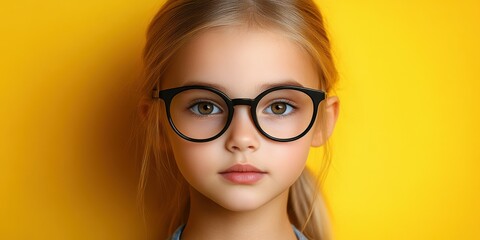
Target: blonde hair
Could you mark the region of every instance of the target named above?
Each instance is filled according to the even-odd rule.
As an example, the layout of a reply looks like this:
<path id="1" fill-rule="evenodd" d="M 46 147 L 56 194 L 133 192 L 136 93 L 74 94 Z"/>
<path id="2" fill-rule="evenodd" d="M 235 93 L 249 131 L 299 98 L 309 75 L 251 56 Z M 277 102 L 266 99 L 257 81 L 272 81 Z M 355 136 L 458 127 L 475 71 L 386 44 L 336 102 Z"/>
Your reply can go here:
<path id="1" fill-rule="evenodd" d="M 286 0 L 245 0 L 233 1 L 211 0 L 169 0 L 161 8 L 152 20 L 147 31 L 145 48 L 143 54 L 144 76 L 138 93 L 144 97 L 143 101 L 148 101 L 140 124 L 136 135 L 141 151 L 142 162 L 139 185 L 139 200 L 142 205 L 150 206 L 149 210 L 157 212 L 158 216 L 150 216 L 155 224 L 156 237 L 164 239 L 171 235 L 178 226 L 185 223 L 188 217 L 189 205 L 188 184 L 182 176 L 176 165 L 165 131 L 166 126 L 161 117 L 165 110 L 161 101 L 153 101 L 150 97 L 153 89 L 158 89 L 172 57 L 180 48 L 196 34 L 214 27 L 239 25 L 278 30 L 308 52 L 318 70 L 318 77 L 321 89 L 330 93 L 337 80 L 337 72 L 332 58 L 330 42 L 325 29 L 322 16 L 314 2 L 307 0 L 290 1 Z M 288 212 L 290 220 L 307 238 L 321 240 L 332 239 L 328 209 L 321 194 L 320 184 L 325 177 L 331 160 L 328 141 L 325 145 L 324 157 L 320 171 L 315 178 L 306 168 L 301 176 L 290 188 L 288 204 Z M 319 108 L 318 124 L 325 125 L 324 108 L 324 100 Z M 322 131 L 326 140 L 325 131 Z M 154 168 L 149 167 L 154 163 Z"/>

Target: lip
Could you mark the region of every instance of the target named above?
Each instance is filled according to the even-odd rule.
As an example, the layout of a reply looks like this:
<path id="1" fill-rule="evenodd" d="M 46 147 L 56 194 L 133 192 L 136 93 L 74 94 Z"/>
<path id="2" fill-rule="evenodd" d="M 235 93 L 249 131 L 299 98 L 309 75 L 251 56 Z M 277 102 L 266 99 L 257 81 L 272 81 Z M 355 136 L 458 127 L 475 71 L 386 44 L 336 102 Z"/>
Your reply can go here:
<path id="1" fill-rule="evenodd" d="M 223 177 L 227 180 L 233 183 L 238 184 L 253 184 L 261 180 L 267 173 L 267 172 L 260 170 L 257 168 L 251 165 L 245 164 L 246 165 L 239 164 L 237 164 L 219 173 Z"/>

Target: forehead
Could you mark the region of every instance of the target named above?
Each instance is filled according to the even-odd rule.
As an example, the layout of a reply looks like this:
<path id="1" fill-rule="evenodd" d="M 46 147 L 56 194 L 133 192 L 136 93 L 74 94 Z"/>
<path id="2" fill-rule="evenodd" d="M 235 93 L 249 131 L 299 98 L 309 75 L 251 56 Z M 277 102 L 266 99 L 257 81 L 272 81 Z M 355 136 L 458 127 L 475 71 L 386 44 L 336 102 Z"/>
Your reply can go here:
<path id="1" fill-rule="evenodd" d="M 316 68 L 307 52 L 302 48 L 279 32 L 233 26 L 210 29 L 199 34 L 182 47 L 174 57 L 162 83 L 162 89 L 195 84 L 216 86 L 232 97 L 244 97 L 248 94 L 252 96 L 261 91 L 267 86 L 294 82 L 305 87 L 318 88 L 319 84 Z"/>

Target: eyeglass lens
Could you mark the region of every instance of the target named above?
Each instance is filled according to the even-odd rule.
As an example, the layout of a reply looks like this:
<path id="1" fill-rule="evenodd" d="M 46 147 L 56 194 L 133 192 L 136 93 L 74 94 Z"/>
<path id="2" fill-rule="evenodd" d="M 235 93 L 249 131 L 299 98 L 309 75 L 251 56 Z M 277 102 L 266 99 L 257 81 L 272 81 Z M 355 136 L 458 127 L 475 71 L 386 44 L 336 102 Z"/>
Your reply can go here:
<path id="1" fill-rule="evenodd" d="M 170 111 L 172 122 L 179 132 L 188 137 L 195 139 L 208 139 L 220 133 L 225 127 L 228 121 L 229 111 L 228 105 L 222 97 L 216 93 L 205 89 L 190 89 L 176 94 L 171 101 Z M 270 92 L 262 97 L 258 103 L 255 113 L 258 124 L 263 131 L 274 138 L 286 139 L 296 137 L 305 131 L 310 123 L 313 116 L 314 108 L 313 102 L 309 95 L 301 91 L 293 89 L 282 89 Z"/>

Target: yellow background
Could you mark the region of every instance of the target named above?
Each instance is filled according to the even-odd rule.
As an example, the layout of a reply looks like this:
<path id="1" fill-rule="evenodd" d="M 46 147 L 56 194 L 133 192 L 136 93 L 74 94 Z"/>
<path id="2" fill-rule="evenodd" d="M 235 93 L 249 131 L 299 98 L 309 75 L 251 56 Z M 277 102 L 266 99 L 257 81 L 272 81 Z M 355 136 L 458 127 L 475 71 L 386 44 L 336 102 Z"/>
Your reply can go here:
<path id="1" fill-rule="evenodd" d="M 320 6 L 326 17 L 341 77 L 337 92 L 341 100 L 341 113 L 333 138 L 333 161 L 326 183 L 326 192 L 333 214 L 337 240 L 366 239 L 480 239 L 480 143 L 480 80 L 480 3 L 476 1 L 431 1 L 425 0 L 387 1 L 319 0 Z M 138 75 L 146 25 L 160 5 L 160 1 L 29 1 L 2 1 L 0 20 L 0 239 L 135 239 L 137 223 L 132 207 L 137 166 L 123 151 L 133 107 L 131 84 Z M 310 165 L 315 166 L 320 150 L 313 150 Z"/>

